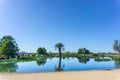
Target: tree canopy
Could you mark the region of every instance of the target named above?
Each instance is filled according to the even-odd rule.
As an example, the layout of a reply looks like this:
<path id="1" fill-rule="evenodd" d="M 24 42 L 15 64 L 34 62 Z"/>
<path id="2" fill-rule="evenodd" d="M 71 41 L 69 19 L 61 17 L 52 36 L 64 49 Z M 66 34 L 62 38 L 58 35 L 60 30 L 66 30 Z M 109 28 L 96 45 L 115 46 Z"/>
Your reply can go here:
<path id="1" fill-rule="evenodd" d="M 84 54 L 82 55 L 89 54 L 90 54 L 90 51 L 85 48 L 81 48 L 79 49 L 78 50 L 78 54 Z"/>
<path id="2" fill-rule="evenodd" d="M 55 49 L 58 49 L 60 58 L 60 60 L 62 56 L 61 51 L 63 50 L 64 52 L 64 44 L 62 43 L 58 43 L 55 45 Z"/>
<path id="3" fill-rule="evenodd" d="M 43 54 L 41 55 L 46 54 L 47 54 L 47 50 L 45 48 L 39 47 L 37 50 L 37 54 L 39 55 Z"/>
<path id="4" fill-rule="evenodd" d="M 14 38 L 13 37 L 8 35 L 9 36 L 3 36 L 0 41 L 0 54 L 3 55 L 9 59 L 10 58 L 14 58 L 18 51 L 19 51 L 18 46 Z"/>

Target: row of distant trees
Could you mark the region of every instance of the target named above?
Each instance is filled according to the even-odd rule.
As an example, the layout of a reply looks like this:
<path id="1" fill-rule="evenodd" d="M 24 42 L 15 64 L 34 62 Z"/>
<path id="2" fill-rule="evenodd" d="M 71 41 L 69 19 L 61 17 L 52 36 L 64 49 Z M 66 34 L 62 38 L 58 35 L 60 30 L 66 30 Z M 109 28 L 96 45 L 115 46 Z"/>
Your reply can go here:
<path id="1" fill-rule="evenodd" d="M 14 38 L 13 37 L 8 35 L 9 36 L 3 36 L 0 40 L 0 55 L 2 55 L 8 59 L 11 58 L 15 58 L 17 54 L 18 52 L 19 54 L 19 49 L 17 44 Z M 59 52 L 60 59 L 62 56 L 62 49 L 64 51 L 65 50 L 64 45 L 63 43 L 58 43 L 56 44 L 55 45 L 55 50 L 56 48 Z M 84 56 L 91 53 L 88 49 L 84 48 L 82 48 L 78 49 L 78 52 L 76 53 L 81 54 Z M 120 55 L 120 41 L 116 40 L 115 40 L 113 48 L 116 52 L 117 50 Z M 37 50 L 38 55 L 45 54 L 47 54 L 47 50 L 45 48 L 39 47 Z"/>
<path id="2" fill-rule="evenodd" d="M 83 56 L 93 53 L 88 50 L 89 49 L 84 48 L 79 48 L 81 49 L 78 49 L 77 53 L 83 55 Z M 43 55 L 47 54 L 47 50 L 43 47 L 44 48 L 40 47 L 37 49 L 37 54 L 39 55 Z M 61 53 L 62 55 L 62 49 L 64 52 L 64 48 L 61 46 L 56 46 L 57 45 L 64 45 L 61 43 L 57 43 L 55 46 L 55 47 L 59 52 L 59 55 L 62 56 Z M 71 52 L 66 52 L 66 54 L 69 53 L 67 54 L 71 54 Z M 74 51 L 73 53 L 75 54 Z M 51 51 L 50 53 L 52 53 Z"/>

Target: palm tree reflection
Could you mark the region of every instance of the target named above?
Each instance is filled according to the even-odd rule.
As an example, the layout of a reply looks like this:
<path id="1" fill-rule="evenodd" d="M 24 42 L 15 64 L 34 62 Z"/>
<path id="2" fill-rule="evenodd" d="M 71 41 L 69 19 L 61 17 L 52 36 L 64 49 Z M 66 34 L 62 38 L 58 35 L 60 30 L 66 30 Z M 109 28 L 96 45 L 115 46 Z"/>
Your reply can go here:
<path id="1" fill-rule="evenodd" d="M 61 62 L 62 58 L 59 58 L 59 63 L 57 67 L 55 67 L 55 71 L 64 71 L 63 66 L 62 68 Z"/>

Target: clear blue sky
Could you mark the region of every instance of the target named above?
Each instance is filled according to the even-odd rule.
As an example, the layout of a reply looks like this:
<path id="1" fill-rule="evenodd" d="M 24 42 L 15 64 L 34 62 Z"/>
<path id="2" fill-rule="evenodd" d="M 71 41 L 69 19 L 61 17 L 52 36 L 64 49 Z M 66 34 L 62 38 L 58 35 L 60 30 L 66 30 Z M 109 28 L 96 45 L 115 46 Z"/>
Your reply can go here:
<path id="1" fill-rule="evenodd" d="M 49 51 L 55 51 L 54 46 L 57 42 L 61 42 L 65 44 L 66 51 L 76 51 L 79 49 L 77 48 L 85 47 L 94 52 L 113 52 L 112 46 L 115 39 L 120 39 L 120 0 L 0 0 L 0 38 L 5 35 L 9 35 L 13 36 L 18 44 L 21 51 L 32 52 L 36 52 L 37 47 L 44 47 Z"/>

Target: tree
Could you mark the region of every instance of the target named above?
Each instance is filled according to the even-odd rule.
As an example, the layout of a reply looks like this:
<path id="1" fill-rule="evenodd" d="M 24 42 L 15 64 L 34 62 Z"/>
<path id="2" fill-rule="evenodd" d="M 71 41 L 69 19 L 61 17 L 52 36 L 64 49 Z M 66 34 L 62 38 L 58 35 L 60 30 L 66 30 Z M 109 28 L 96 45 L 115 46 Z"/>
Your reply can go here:
<path id="1" fill-rule="evenodd" d="M 4 36 L 0 41 L 0 54 L 5 56 L 6 57 L 8 58 L 6 59 L 12 58 L 16 57 L 15 56 L 18 52 L 19 51 L 18 46 L 14 38 L 11 37 L 13 36 L 11 36 L 7 35 L 9 36 Z"/>
<path id="2" fill-rule="evenodd" d="M 115 40 L 114 43 L 113 48 L 116 52 L 117 50 L 120 56 L 120 41 L 119 40 Z"/>
<path id="3" fill-rule="evenodd" d="M 41 55 L 46 54 L 47 54 L 47 50 L 44 48 L 39 47 L 37 50 L 37 54 L 39 55 L 43 54 Z"/>
<path id="4" fill-rule="evenodd" d="M 55 68 L 56 71 L 63 71 L 63 69 L 61 67 L 61 63 L 62 55 L 61 51 L 63 50 L 64 52 L 64 44 L 62 43 L 58 43 L 55 45 L 55 49 L 58 49 L 59 53 L 59 58 L 60 56 L 59 60 L 59 64 L 58 67 Z"/>
<path id="5" fill-rule="evenodd" d="M 85 56 L 85 54 L 90 54 L 90 51 L 85 48 L 80 48 L 82 49 L 78 49 L 78 54 L 81 54 Z"/>
<path id="6" fill-rule="evenodd" d="M 64 52 L 64 44 L 62 43 L 58 43 L 55 45 L 55 49 L 58 49 L 60 58 L 61 60 L 62 56 L 61 51 L 63 50 Z"/>

